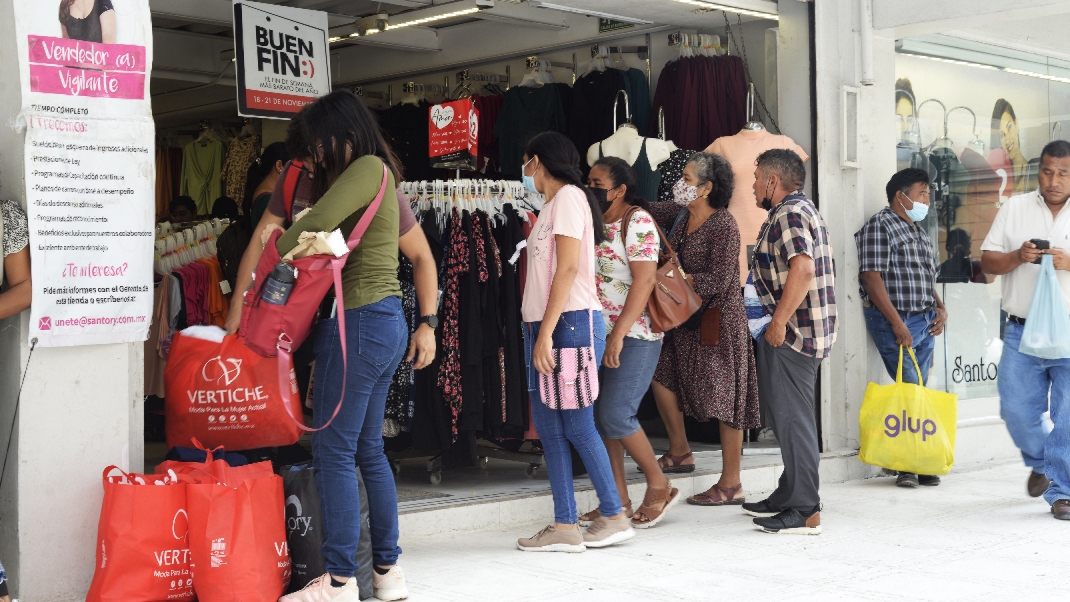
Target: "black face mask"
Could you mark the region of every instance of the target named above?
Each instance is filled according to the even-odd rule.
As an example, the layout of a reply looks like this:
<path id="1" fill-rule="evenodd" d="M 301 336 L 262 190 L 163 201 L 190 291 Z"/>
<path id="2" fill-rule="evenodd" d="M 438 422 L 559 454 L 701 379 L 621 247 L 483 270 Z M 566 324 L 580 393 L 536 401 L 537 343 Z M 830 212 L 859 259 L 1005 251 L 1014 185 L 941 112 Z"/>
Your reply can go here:
<path id="1" fill-rule="evenodd" d="M 608 211 L 612 203 L 607 200 L 607 190 L 599 188 L 588 188 L 594 196 L 602 213 Z"/>
<path id="2" fill-rule="evenodd" d="M 761 206 L 764 210 L 768 211 L 771 210 L 772 206 L 772 199 L 768 198 L 764 198 L 761 202 Z"/>

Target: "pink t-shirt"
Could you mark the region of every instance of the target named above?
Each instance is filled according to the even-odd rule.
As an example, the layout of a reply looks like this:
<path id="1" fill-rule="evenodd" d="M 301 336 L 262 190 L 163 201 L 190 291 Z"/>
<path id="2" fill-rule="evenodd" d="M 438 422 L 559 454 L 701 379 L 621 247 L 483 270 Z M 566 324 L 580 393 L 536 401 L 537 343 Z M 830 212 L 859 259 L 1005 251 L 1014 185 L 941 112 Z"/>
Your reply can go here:
<path id="1" fill-rule="evenodd" d="M 556 234 L 581 240 L 580 259 L 577 275 L 564 311 L 593 309 L 601 312 L 595 281 L 595 246 L 592 231 L 592 215 L 585 193 L 577 187 L 569 185 L 562 188 L 554 198 L 545 204 L 533 229 L 527 240 L 527 271 L 522 302 L 522 319 L 526 322 L 538 322 L 542 320 L 546 307 L 550 269 L 556 270 L 556 256 L 550 257 L 551 242 Z"/>
<path id="2" fill-rule="evenodd" d="M 731 164 L 734 175 L 734 189 L 730 202 L 729 211 L 735 219 L 740 232 L 741 244 L 739 259 L 741 285 L 745 284 L 749 272 L 747 248 L 755 244 L 762 225 L 766 219 L 768 213 L 757 206 L 753 189 L 756 158 L 763 152 L 774 148 L 791 150 L 797 153 L 804 162 L 808 160 L 808 156 L 803 149 L 787 136 L 772 134 L 765 129 L 756 131 L 743 130 L 734 135 L 718 138 L 704 152 L 717 154 L 725 158 Z"/>

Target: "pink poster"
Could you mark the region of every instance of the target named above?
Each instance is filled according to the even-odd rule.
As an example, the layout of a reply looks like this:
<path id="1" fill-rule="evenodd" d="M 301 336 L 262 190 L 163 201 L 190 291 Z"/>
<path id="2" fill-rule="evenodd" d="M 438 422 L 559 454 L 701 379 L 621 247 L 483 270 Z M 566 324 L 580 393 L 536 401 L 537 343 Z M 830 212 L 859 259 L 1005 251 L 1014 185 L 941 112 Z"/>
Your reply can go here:
<path id="1" fill-rule="evenodd" d="M 107 44 L 44 36 L 29 35 L 30 89 L 34 92 L 72 96 L 139 100 L 143 100 L 145 92 L 146 54 L 144 47 L 124 44 Z"/>

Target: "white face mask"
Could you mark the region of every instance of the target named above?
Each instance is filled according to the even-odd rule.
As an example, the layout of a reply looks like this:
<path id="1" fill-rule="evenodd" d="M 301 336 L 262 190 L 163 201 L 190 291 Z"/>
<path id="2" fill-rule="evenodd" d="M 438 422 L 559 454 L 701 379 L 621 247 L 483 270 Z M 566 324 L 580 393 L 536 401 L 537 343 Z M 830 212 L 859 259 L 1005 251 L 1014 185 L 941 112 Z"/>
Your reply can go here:
<path id="1" fill-rule="evenodd" d="M 676 204 L 683 207 L 687 207 L 698 198 L 698 188 L 687 184 L 682 178 L 673 186 L 673 199 Z"/>

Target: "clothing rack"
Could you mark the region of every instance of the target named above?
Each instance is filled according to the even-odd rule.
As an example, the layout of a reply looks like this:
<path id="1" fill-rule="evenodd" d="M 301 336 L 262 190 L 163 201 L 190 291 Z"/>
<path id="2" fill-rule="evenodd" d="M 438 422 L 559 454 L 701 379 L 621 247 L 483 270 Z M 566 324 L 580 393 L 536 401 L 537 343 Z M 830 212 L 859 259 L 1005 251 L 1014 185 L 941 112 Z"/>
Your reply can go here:
<path id="1" fill-rule="evenodd" d="M 180 224 L 183 228 L 177 229 L 168 221 L 158 225 L 155 246 L 154 268 L 157 274 L 165 275 L 189 263 L 216 255 L 216 239 L 230 225 L 230 219 L 214 219 Z"/>
<path id="2" fill-rule="evenodd" d="M 364 97 L 381 100 L 385 100 L 390 107 L 393 103 L 392 92 L 392 85 L 387 85 L 387 93 L 370 91 L 365 91 L 362 86 L 355 86 L 349 89 L 358 97 Z"/>
<path id="3" fill-rule="evenodd" d="M 649 46 L 608 46 L 609 54 L 637 54 L 640 59 L 647 59 L 649 55 Z M 599 45 L 591 45 L 591 57 L 596 58 L 599 54 Z"/>
<path id="4" fill-rule="evenodd" d="M 546 61 L 551 66 L 571 70 L 573 75 L 573 85 L 578 77 L 578 65 L 576 53 L 572 53 L 572 62 L 568 63 L 555 61 Z M 532 55 L 525 58 L 525 64 L 527 69 L 533 69 L 540 66 L 540 60 L 538 55 Z"/>

